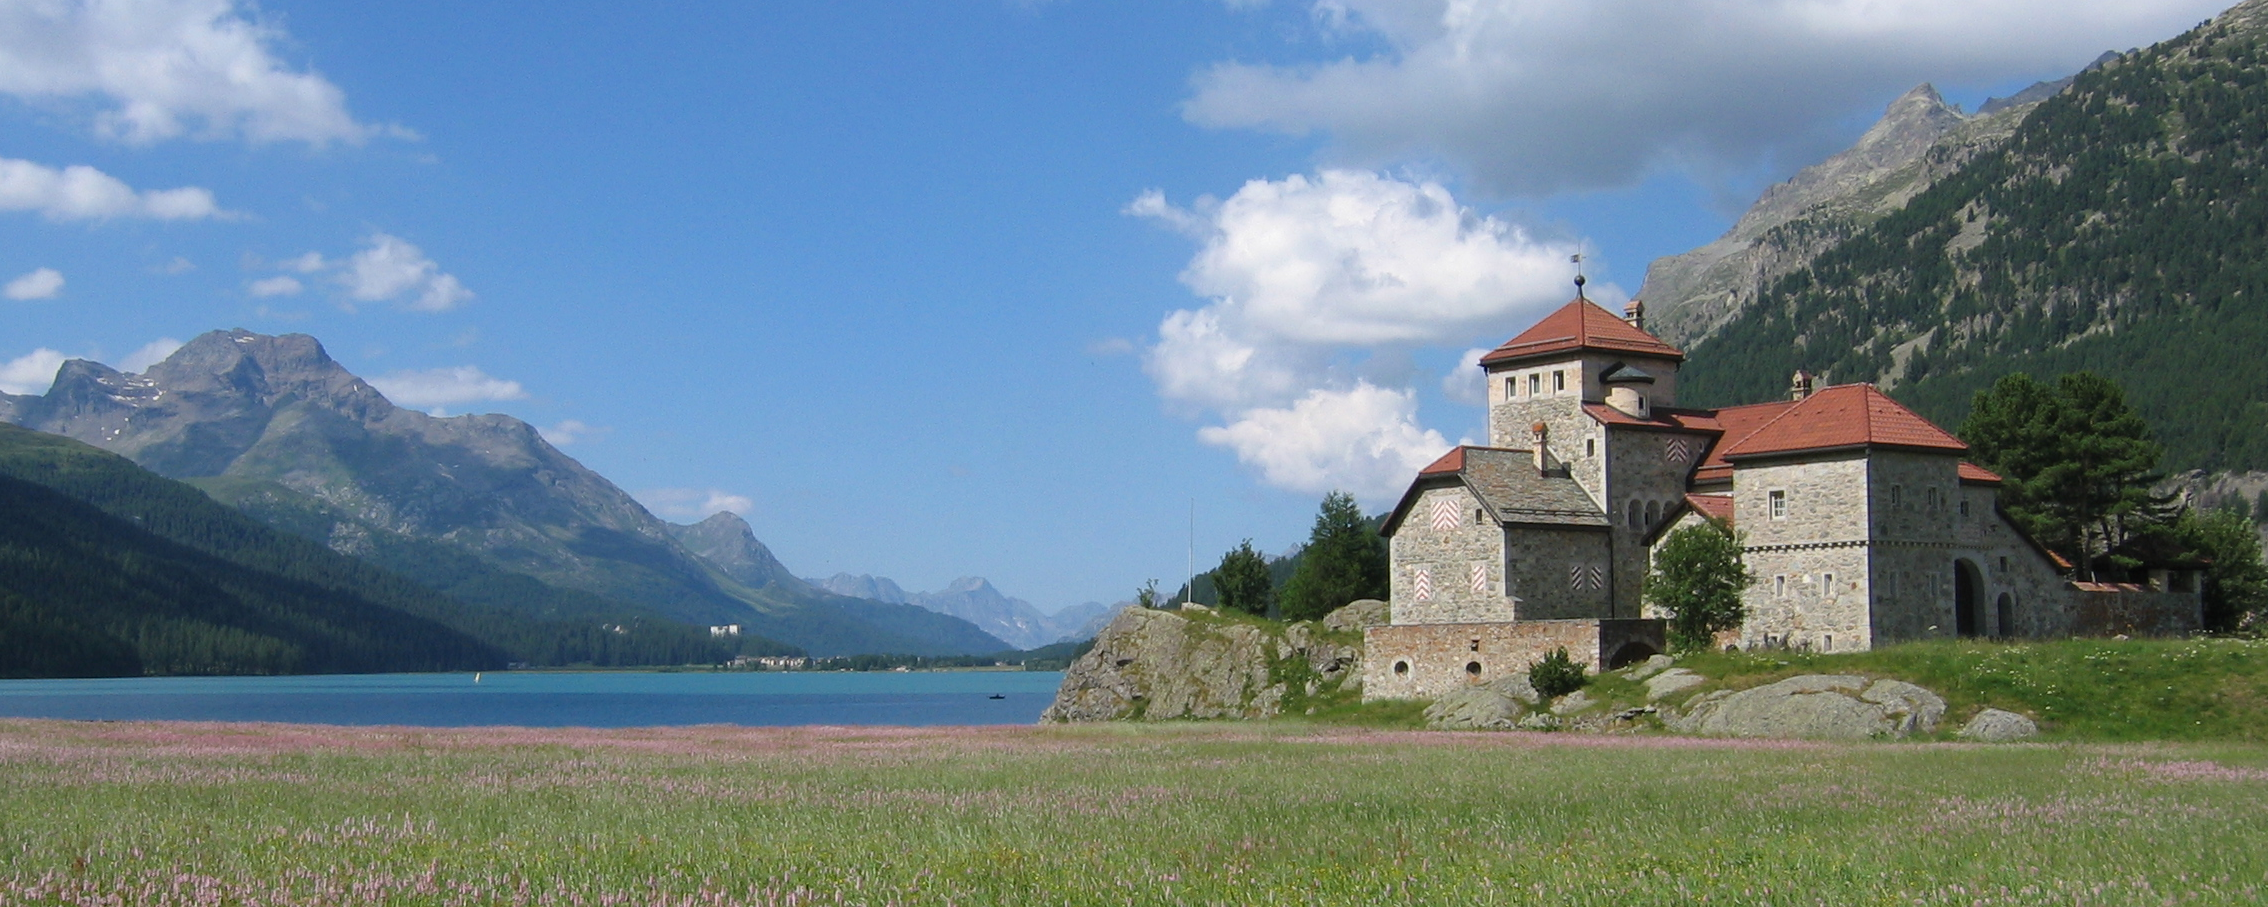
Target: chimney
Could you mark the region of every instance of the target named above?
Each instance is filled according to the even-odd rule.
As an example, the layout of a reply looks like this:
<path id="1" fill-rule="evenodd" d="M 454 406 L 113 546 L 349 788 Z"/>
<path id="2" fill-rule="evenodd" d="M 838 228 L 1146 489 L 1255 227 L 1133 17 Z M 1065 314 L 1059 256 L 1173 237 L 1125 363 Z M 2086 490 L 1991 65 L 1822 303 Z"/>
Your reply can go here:
<path id="1" fill-rule="evenodd" d="M 1641 300 L 1633 300 L 1625 306 L 1623 319 L 1631 326 L 1641 331 L 1645 330 L 1644 321 L 1644 306 Z"/>
<path id="2" fill-rule="evenodd" d="M 1552 468 L 1547 448 L 1548 426 L 1542 422 L 1536 422 L 1531 425 L 1531 443 L 1534 466 L 1540 474 L 1548 474 Z"/>
<path id="3" fill-rule="evenodd" d="M 1794 373 L 1791 383 L 1789 394 L 1791 400 L 1799 402 L 1805 400 L 1813 393 L 1814 381 L 1811 374 L 1803 370 L 1799 370 Z"/>

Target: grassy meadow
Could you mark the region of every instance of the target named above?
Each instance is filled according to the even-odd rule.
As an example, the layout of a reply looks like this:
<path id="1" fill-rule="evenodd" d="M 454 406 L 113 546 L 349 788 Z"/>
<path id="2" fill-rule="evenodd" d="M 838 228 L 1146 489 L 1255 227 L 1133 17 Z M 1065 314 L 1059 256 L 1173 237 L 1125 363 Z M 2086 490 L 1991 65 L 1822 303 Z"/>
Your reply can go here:
<path id="1" fill-rule="evenodd" d="M 731 904 L 1995 904 L 2257 904 L 2268 891 L 2268 750 L 2249 743 L 2012 745 L 1748 742 L 1643 736 L 1422 733 L 1293 723 L 928 729 L 712 727 L 640 730 L 426 729 L 0 720 L 0 905 Z"/>

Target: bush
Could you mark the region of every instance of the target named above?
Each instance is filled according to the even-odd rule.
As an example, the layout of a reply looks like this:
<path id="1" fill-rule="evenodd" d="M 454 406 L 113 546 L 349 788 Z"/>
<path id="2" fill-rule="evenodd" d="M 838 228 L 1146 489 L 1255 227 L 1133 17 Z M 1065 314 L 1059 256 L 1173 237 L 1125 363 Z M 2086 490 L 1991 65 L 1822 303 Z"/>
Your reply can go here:
<path id="1" fill-rule="evenodd" d="M 1529 667 L 1528 676 L 1531 685 L 1539 695 L 1549 698 L 1554 698 L 1580 690 L 1588 683 L 1584 666 L 1573 662 L 1565 647 L 1561 647 Z"/>

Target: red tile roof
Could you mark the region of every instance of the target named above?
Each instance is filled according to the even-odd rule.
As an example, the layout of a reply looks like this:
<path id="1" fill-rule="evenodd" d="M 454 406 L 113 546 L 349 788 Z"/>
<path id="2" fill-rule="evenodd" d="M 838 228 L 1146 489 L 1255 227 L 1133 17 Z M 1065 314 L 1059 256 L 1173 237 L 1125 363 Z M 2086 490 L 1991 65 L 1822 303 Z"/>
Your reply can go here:
<path id="1" fill-rule="evenodd" d="M 1461 472 L 1465 466 L 1465 446 L 1457 446 L 1420 471 L 1420 476 Z"/>
<path id="2" fill-rule="evenodd" d="M 1957 469 L 1959 481 L 1970 484 L 1997 485 L 2003 483 L 2003 478 L 1997 474 L 1971 463 L 1964 461 L 1959 464 Z"/>
<path id="3" fill-rule="evenodd" d="M 1723 457 L 1728 460 L 1764 455 L 1874 446 L 1959 452 L 1969 449 L 1963 442 L 1903 406 L 1869 383 L 1828 387 L 1787 408 L 1778 417 L 1726 448 Z"/>
<path id="4" fill-rule="evenodd" d="M 1714 416 L 1718 428 L 1722 433 L 1696 471 L 1694 481 L 1698 483 L 1730 481 L 1732 477 L 1732 466 L 1724 457 L 1725 451 L 1786 412 L 1796 404 L 1792 401 L 1775 401 L 1766 403 L 1729 407 L 1715 411 Z"/>
<path id="5" fill-rule="evenodd" d="M 1734 500 L 1731 495 L 1719 494 L 1687 494 L 1684 501 L 1695 511 L 1708 518 L 1723 521 L 1729 524 L 1734 520 Z"/>
<path id="6" fill-rule="evenodd" d="M 1682 361 L 1684 357 L 1681 351 L 1656 337 L 1629 324 L 1619 317 L 1583 298 L 1578 298 L 1551 314 L 1481 359 L 1480 364 L 1486 366 L 1583 349 L 1603 350 L 1672 359 Z"/>
<path id="7" fill-rule="evenodd" d="M 1678 409 L 1659 407 L 1652 409 L 1646 418 L 1635 416 L 1601 403 L 1585 403 L 1582 409 L 1596 421 L 1610 425 L 1710 432 L 1717 432 L 1722 430 L 1715 411 Z"/>

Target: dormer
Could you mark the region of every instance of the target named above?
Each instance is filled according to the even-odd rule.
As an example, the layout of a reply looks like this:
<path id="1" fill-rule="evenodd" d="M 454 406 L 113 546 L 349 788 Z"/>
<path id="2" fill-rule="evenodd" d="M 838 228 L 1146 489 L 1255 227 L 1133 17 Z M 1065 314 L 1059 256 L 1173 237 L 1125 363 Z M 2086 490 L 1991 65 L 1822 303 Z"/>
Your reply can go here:
<path id="1" fill-rule="evenodd" d="M 1626 415 L 1642 419 L 1650 419 L 1649 397 L 1656 379 L 1647 372 L 1618 361 L 1601 373 L 1599 381 L 1606 390 L 1606 404 Z"/>

